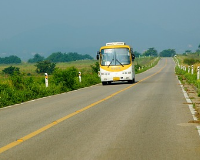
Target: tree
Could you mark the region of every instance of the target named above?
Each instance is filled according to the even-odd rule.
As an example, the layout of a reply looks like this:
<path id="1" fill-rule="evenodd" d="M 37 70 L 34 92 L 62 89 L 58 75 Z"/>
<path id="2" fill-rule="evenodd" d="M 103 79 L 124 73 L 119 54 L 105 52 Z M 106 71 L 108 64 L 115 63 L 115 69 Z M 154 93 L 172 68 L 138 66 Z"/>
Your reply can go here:
<path id="1" fill-rule="evenodd" d="M 158 54 L 157 50 L 154 49 L 154 48 L 150 48 L 142 54 L 145 56 L 158 56 Z"/>
<path id="2" fill-rule="evenodd" d="M 65 62 L 63 61 L 64 59 L 64 54 L 60 52 L 54 52 L 56 53 L 52 53 L 51 55 L 46 58 L 46 60 L 48 60 L 52 62 Z"/>
<path id="3" fill-rule="evenodd" d="M 52 74 L 55 69 L 56 64 L 51 62 L 47 60 L 38 62 L 37 63 L 35 66 L 37 67 L 36 70 L 37 73 L 45 73 Z"/>
<path id="4" fill-rule="evenodd" d="M 0 64 L 14 64 L 21 63 L 21 59 L 19 57 L 12 55 L 11 56 L 3 58 L 0 58 Z"/>
<path id="5" fill-rule="evenodd" d="M 186 50 L 185 52 L 186 54 L 191 53 L 193 52 L 190 50 Z"/>
<path id="6" fill-rule="evenodd" d="M 20 74 L 19 68 L 17 67 L 9 66 L 11 67 L 8 67 L 2 70 L 3 73 L 11 75 L 14 75 L 14 73 L 19 74 Z"/>
<path id="7" fill-rule="evenodd" d="M 45 60 L 44 59 L 44 57 L 43 57 L 39 54 L 38 53 L 34 55 L 34 58 L 28 60 L 28 63 L 35 63 L 41 61 Z"/>
<path id="8" fill-rule="evenodd" d="M 142 54 L 136 51 L 134 51 L 135 57 L 138 57 Z"/>
<path id="9" fill-rule="evenodd" d="M 199 57 L 200 53 L 200 45 L 199 43 L 198 50 L 197 48 L 196 52 Z"/>
<path id="10" fill-rule="evenodd" d="M 53 62 L 67 62 L 79 60 L 89 59 L 93 59 L 91 56 L 86 54 L 87 55 L 82 55 L 75 52 L 70 52 L 66 54 L 67 53 L 65 53 L 57 52 L 53 53 L 48 57 L 45 59 L 50 61 Z"/>
<path id="11" fill-rule="evenodd" d="M 164 51 L 160 52 L 160 56 L 163 57 L 173 57 L 176 53 L 175 49 L 168 49 L 166 50 L 162 50 Z"/>

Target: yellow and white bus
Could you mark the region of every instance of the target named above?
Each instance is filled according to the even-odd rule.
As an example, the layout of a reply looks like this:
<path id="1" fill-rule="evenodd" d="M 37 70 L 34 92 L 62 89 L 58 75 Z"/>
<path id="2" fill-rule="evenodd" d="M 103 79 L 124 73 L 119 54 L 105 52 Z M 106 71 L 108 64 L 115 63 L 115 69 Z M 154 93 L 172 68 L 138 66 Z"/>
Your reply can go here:
<path id="1" fill-rule="evenodd" d="M 101 50 L 97 52 L 97 59 L 99 60 L 100 68 L 99 76 L 100 76 L 102 84 L 105 85 L 115 81 L 127 81 L 130 83 L 134 83 L 135 81 L 135 73 L 134 64 L 133 62 L 135 58 L 135 56 L 131 47 L 125 43 L 123 42 L 112 42 L 110 43 L 106 43 L 106 46 L 103 46 L 99 49 Z"/>

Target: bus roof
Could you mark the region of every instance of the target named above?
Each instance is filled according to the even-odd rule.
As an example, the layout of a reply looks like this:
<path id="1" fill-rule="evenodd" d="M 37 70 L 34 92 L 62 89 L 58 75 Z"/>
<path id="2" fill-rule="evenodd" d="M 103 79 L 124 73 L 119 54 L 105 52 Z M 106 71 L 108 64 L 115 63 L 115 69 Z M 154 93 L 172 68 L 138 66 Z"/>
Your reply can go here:
<path id="1" fill-rule="evenodd" d="M 132 47 L 128 45 L 124 42 L 109 42 L 111 43 L 106 43 L 106 45 L 101 47 L 100 50 L 101 52 L 102 49 L 106 49 L 117 48 L 127 48 L 131 49 Z"/>
<path id="2" fill-rule="evenodd" d="M 105 46 L 118 45 L 126 45 L 126 43 L 124 42 L 110 42 L 105 44 L 107 45 Z"/>

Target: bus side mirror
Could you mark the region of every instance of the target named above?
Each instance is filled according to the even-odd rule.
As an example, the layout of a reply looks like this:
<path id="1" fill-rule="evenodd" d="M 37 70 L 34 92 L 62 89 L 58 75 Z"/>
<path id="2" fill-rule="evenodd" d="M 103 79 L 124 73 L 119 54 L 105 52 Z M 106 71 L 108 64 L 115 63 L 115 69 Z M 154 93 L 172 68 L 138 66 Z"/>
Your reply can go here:
<path id="1" fill-rule="evenodd" d="M 132 61 L 134 61 L 135 57 L 135 56 L 136 55 L 132 54 Z"/>
<path id="2" fill-rule="evenodd" d="M 96 59 L 99 60 L 99 57 L 100 53 L 101 52 L 97 51 Z"/>

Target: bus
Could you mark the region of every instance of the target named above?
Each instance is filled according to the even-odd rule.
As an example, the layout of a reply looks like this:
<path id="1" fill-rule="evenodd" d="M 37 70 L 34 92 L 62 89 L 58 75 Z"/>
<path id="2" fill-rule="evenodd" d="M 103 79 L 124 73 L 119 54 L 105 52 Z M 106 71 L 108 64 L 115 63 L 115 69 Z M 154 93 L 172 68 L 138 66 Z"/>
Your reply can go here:
<path id="1" fill-rule="evenodd" d="M 101 50 L 97 52 L 97 60 L 99 60 L 100 69 L 99 74 L 99 75 L 101 79 L 102 85 L 111 84 L 111 82 L 120 81 L 126 81 L 129 83 L 134 83 L 135 81 L 135 74 L 134 63 L 135 55 L 134 55 L 132 47 L 128 45 L 124 42 L 113 42 L 109 43 L 106 43 L 106 45 L 101 47 L 100 49 Z"/>

